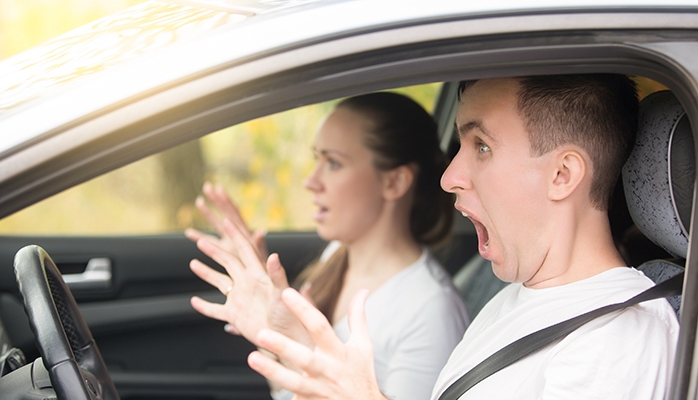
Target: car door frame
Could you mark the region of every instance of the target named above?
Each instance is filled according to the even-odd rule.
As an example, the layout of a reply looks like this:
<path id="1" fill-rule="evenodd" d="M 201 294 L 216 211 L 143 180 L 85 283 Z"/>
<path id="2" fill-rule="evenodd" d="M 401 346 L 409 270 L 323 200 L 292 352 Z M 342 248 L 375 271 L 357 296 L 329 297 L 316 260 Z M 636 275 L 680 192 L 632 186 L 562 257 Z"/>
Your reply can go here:
<path id="1" fill-rule="evenodd" d="M 142 157 L 232 124 L 283 110 L 291 105 L 307 104 L 362 92 L 426 82 L 537 74 L 614 72 L 646 76 L 668 86 L 681 101 L 693 126 L 698 126 L 698 44 L 695 31 L 687 28 L 686 24 L 672 25 L 672 13 L 657 14 L 667 31 L 640 28 L 637 23 L 628 25 L 627 29 L 611 28 L 604 30 L 586 28 L 580 23 L 564 29 L 551 22 L 555 15 L 541 16 L 537 29 L 542 33 L 521 37 L 521 32 L 467 35 L 415 43 L 406 43 L 385 49 L 371 50 L 320 61 L 239 83 L 183 102 L 180 106 L 150 115 L 114 130 L 104 127 L 123 112 L 129 115 L 131 107 L 146 108 L 166 95 L 181 93 L 186 85 L 178 86 L 128 104 L 118 110 L 98 116 L 88 123 L 72 127 L 73 132 L 97 126 L 103 136 L 68 152 L 66 158 L 48 157 L 36 166 L 0 184 L 6 195 L 0 199 L 0 212 L 6 214 L 79 182 Z M 681 316 L 681 328 L 671 394 L 671 400 L 695 398 L 698 393 L 698 373 L 695 361 L 696 331 L 698 320 L 698 242 L 690 239 Z M 279 58 L 268 56 L 220 71 L 229 74 L 242 67 L 249 69 L 266 63 L 279 62 Z M 111 149 L 115 136 L 124 134 L 133 140 L 122 144 L 118 150 Z M 296 58 L 309 48 L 300 48 L 276 55 Z M 43 175 L 59 178 L 57 184 L 51 184 Z M 84 154 L 101 156 L 100 163 Z M 577 15 L 580 20 L 599 15 Z M 694 227 L 698 213 L 694 213 L 691 220 Z M 612 18 L 614 13 L 605 13 L 603 17 Z M 5 159 L 0 164 L 18 161 Z M 694 195 L 694 211 L 698 204 Z M 418 25 L 412 34 L 418 35 Z M 626 16 L 619 11 L 616 17 Z M 694 140 L 698 154 L 698 140 Z"/>

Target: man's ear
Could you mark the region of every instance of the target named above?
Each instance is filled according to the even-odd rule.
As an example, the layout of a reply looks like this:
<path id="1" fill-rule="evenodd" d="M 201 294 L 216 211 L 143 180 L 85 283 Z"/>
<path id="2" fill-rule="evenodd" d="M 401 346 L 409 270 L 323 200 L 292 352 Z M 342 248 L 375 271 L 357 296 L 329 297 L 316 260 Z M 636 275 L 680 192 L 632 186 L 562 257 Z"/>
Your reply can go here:
<path id="1" fill-rule="evenodd" d="M 383 172 L 383 197 L 387 200 L 391 201 L 399 199 L 405 195 L 409 190 L 415 177 L 415 172 L 411 166 L 407 165 L 403 165 L 391 170 Z"/>
<path id="2" fill-rule="evenodd" d="M 558 153 L 554 160 L 555 163 L 552 178 L 549 184 L 548 196 L 550 200 L 557 201 L 567 198 L 575 191 L 584 180 L 588 171 L 586 158 L 577 150 L 565 150 Z"/>

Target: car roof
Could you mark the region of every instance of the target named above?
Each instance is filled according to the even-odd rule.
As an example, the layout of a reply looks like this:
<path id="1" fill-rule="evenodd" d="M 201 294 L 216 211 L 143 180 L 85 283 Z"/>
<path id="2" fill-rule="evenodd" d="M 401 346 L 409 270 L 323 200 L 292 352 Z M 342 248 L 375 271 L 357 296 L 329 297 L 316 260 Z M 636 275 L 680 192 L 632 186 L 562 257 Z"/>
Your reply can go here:
<path id="1" fill-rule="evenodd" d="M 698 8 L 697 1 L 513 1 L 459 2 L 438 0 L 426 2 L 407 2 L 391 0 L 340 1 L 282 0 L 202 1 L 174 0 L 170 1 L 148 1 L 79 28 L 0 63 L 0 132 L 3 126 L 14 135 L 0 135 L 0 155 L 73 119 L 147 91 L 223 66 L 276 52 L 351 35 L 451 19 L 481 19 L 496 16 L 518 16 L 535 14 L 562 13 L 572 18 L 582 12 L 636 11 L 641 12 Z M 59 93 L 64 96 L 58 103 L 72 105 L 71 109 L 53 108 L 55 113 L 44 112 L 40 121 L 33 117 L 36 104 Z M 101 88 L 101 93 L 81 93 L 75 90 L 77 82 L 87 87 L 101 78 L 112 83 Z M 121 73 L 108 74 L 121 68 Z"/>
<path id="2" fill-rule="evenodd" d="M 9 205 L 9 199 L 22 197 L 23 192 L 44 184 L 63 173 L 75 173 L 75 177 L 41 190 L 40 198 L 123 164 L 232 124 L 291 107 L 380 87 L 354 86 L 350 92 L 333 89 L 330 83 L 317 81 L 328 60 L 341 60 L 356 54 L 366 54 L 367 63 L 352 66 L 370 72 L 372 60 L 386 60 L 383 50 L 420 44 L 511 34 L 515 37 L 550 32 L 669 29 L 675 31 L 694 29 L 698 24 L 698 1 L 515 1 L 463 2 L 444 0 L 409 2 L 398 0 L 294 1 L 148 1 L 78 29 L 0 63 L 0 215 L 5 215 L 37 199 L 33 197 Z M 303 94 L 304 87 L 247 108 L 241 106 L 221 118 L 222 109 L 272 92 L 281 86 L 273 78 L 285 72 L 303 70 L 322 87 L 323 97 Z M 175 134 L 161 132 L 174 131 L 159 115 L 185 108 L 178 123 L 183 127 Z M 434 68 L 450 69 L 451 75 L 439 74 L 439 80 L 460 79 L 464 68 L 436 64 Z M 420 83 L 413 75 L 404 82 L 392 76 L 381 76 L 382 85 Z M 123 154 L 118 161 L 106 162 L 105 151 Z M 208 122 L 187 125 L 188 112 Z M 262 81 L 264 85 L 248 91 L 249 83 Z M 70 153 L 71 161 L 56 162 Z M 162 18 L 163 10 L 170 10 L 169 18 Z M 73 171 L 89 166 L 89 173 Z M 124 150 L 139 144 L 138 150 Z"/>

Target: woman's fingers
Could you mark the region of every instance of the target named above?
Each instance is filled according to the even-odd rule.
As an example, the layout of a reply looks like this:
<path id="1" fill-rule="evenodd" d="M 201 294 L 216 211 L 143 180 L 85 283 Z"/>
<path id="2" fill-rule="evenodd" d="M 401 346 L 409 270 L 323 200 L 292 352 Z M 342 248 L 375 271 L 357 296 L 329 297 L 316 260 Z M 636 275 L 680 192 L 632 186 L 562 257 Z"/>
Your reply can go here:
<path id="1" fill-rule="evenodd" d="M 228 320 L 230 316 L 226 311 L 225 306 L 222 304 L 212 303 L 202 299 L 197 296 L 195 296 L 190 299 L 190 303 L 193 308 L 198 312 L 207 317 L 223 321 L 232 322 Z"/>
<path id="2" fill-rule="evenodd" d="M 225 219 L 223 223 L 226 234 L 231 238 L 238 252 L 239 257 L 242 264 L 247 270 L 258 276 L 266 273 L 259 254 L 253 244 L 248 237 L 244 236 L 237 226 L 230 221 Z"/>
<path id="3" fill-rule="evenodd" d="M 230 240 L 229 236 L 227 237 L 224 227 L 224 220 L 229 220 L 244 237 L 253 244 L 260 258 L 265 259 L 268 254 L 265 241 L 266 231 L 262 230 L 251 232 L 242 217 L 237 207 L 230 198 L 221 185 L 215 186 L 208 182 L 203 185 L 203 194 L 206 199 L 201 196 L 197 197 L 195 204 L 197 208 L 213 226 L 220 236 L 222 241 L 226 242 Z M 234 247 L 228 250 L 234 253 L 236 250 Z"/>
<path id="4" fill-rule="evenodd" d="M 266 246 L 265 237 L 268 232 L 263 229 L 254 231 L 251 235 L 251 239 L 253 244 L 257 250 L 258 253 L 261 259 L 266 259 L 268 256 L 268 250 Z"/>
<path id="5" fill-rule="evenodd" d="M 312 306 L 318 307 L 317 306 L 312 299 L 311 291 L 312 285 L 311 287 L 311 283 L 307 282 L 303 284 L 299 290 L 299 293 L 312 304 L 314 305 Z"/>
<path id="6" fill-rule="evenodd" d="M 197 241 L 197 247 L 205 254 L 211 258 L 217 263 L 225 268 L 227 272 L 233 279 L 237 279 L 235 277 L 240 275 L 245 268 L 236 257 L 213 242 L 204 238 Z"/>
<path id="7" fill-rule="evenodd" d="M 365 304 L 369 294 L 369 290 L 364 289 L 360 290 L 352 297 L 348 311 L 348 322 L 351 334 L 349 341 L 353 344 L 362 349 L 370 351 L 372 354 L 372 345 L 366 319 L 365 310 Z"/>
<path id="8" fill-rule="evenodd" d="M 295 290 L 289 288 L 283 291 L 282 298 L 284 302 L 306 327 L 317 345 L 311 349 L 281 334 L 268 329 L 261 330 L 257 336 L 258 345 L 276 354 L 286 362 L 302 370 L 302 374 L 297 373 L 286 367 L 259 354 L 252 353 L 248 359 L 248 363 L 253 369 L 278 385 L 295 393 L 297 399 L 314 398 L 351 399 L 355 398 L 368 399 L 386 399 L 381 394 L 376 381 L 372 348 L 365 321 L 364 306 L 369 291 L 363 290 L 357 293 L 352 299 L 349 312 L 350 323 L 353 330 L 349 341 L 345 344 L 336 336 L 326 318 Z"/>
<path id="9" fill-rule="evenodd" d="M 229 334 L 234 335 L 241 335 L 240 331 L 231 324 L 225 324 L 224 327 L 224 331 Z"/>
<path id="10" fill-rule="evenodd" d="M 206 197 L 222 216 L 219 220 L 227 218 L 237 225 L 243 230 L 245 234 L 249 236 L 250 232 L 240 214 L 238 209 L 227 194 L 221 185 L 214 186 L 208 182 L 206 182 L 203 187 L 203 192 Z"/>
<path id="11" fill-rule="evenodd" d="M 218 272 L 200 261 L 196 259 L 190 260 L 190 269 L 200 278 L 211 285 L 217 288 L 223 294 L 227 296 L 232 289 L 233 283 L 232 279 L 228 275 Z"/>
<path id="12" fill-rule="evenodd" d="M 282 292 L 282 299 L 284 303 L 302 323 L 305 327 L 314 343 L 320 348 L 329 353 L 333 354 L 342 349 L 344 345 L 336 335 L 332 327 L 326 317 L 305 298 L 294 289 L 288 288 Z"/>
<path id="13" fill-rule="evenodd" d="M 244 231 L 246 235 L 250 235 L 249 230 L 237 209 L 227 195 L 222 187 L 219 185 L 215 188 L 207 181 L 202 188 L 204 195 L 213 206 L 219 213 L 214 212 L 208 205 L 204 197 L 198 196 L 195 202 L 196 207 L 213 226 L 220 236 L 224 236 L 223 219 L 230 219 Z"/>
<path id="14" fill-rule="evenodd" d="M 206 202 L 202 196 L 198 196 L 195 201 L 195 206 L 199 211 L 212 225 L 216 231 L 220 234 L 222 234 L 223 230 L 221 218 L 216 215 L 208 206 Z"/>
<path id="15" fill-rule="evenodd" d="M 259 346 L 275 354 L 309 374 L 316 375 L 322 373 L 323 369 L 316 361 L 317 357 L 312 349 L 282 334 L 270 329 L 262 329 L 257 336 Z"/>
<path id="16" fill-rule="evenodd" d="M 219 242 L 220 238 L 204 233 L 193 228 L 187 228 L 184 232 L 185 236 L 192 241 L 196 243 L 200 239 L 206 239 L 214 243 Z"/>
<path id="17" fill-rule="evenodd" d="M 344 345 L 336 335 L 329 322 L 325 317 L 311 302 L 298 292 L 290 288 L 282 291 L 282 300 L 287 306 L 299 319 L 305 327 L 314 343 L 325 352 L 336 355 L 342 352 Z M 372 354 L 372 344 L 366 320 L 365 309 L 365 303 L 369 294 L 368 290 L 362 289 L 353 296 L 349 307 L 348 319 L 351 335 L 348 343 Z"/>
<path id="18" fill-rule="evenodd" d="M 278 254 L 274 253 L 269 256 L 266 263 L 266 271 L 270 278 L 272 283 L 276 289 L 280 291 L 288 287 L 289 287 L 288 280 L 284 269 L 280 262 Z"/>
<path id="19" fill-rule="evenodd" d="M 197 241 L 205 235 L 201 232 L 193 228 L 187 228 L 189 229 L 185 229 L 184 233 L 187 238 L 192 241 L 195 242 Z"/>
<path id="20" fill-rule="evenodd" d="M 229 219 L 234 223 L 240 226 L 245 228 L 245 233 L 249 234 L 249 230 L 239 211 L 237 207 L 228 195 L 224 188 L 220 185 L 216 185 L 214 189 L 215 197 L 215 203 L 217 207 L 225 217 Z"/>
<path id="21" fill-rule="evenodd" d="M 283 366 L 278 362 L 269 358 L 259 351 L 253 351 L 248 357 L 248 365 L 254 370 L 268 379 L 292 392 L 297 394 L 303 392 L 303 385 L 304 379 L 300 374 Z"/>

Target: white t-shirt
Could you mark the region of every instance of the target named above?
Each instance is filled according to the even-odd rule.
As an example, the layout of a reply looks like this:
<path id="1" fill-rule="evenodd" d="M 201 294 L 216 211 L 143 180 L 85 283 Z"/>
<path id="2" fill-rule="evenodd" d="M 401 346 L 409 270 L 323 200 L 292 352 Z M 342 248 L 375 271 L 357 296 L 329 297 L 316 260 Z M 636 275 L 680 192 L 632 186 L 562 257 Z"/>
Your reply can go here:
<path id="1" fill-rule="evenodd" d="M 603 316 L 584 325 L 563 339 L 490 376 L 470 389 L 461 399 L 626 399 L 630 400 L 663 399 L 669 383 L 679 328 L 675 313 L 666 300 L 658 299 Z M 623 302 L 654 284 L 641 273 L 633 268 L 618 267 L 581 281 L 547 289 L 529 289 L 520 284 L 512 284 L 506 287 L 485 306 L 472 323 L 441 373 L 434 388 L 431 399 L 436 399 L 457 379 L 493 353 L 525 335 L 608 304 Z"/>
<path id="2" fill-rule="evenodd" d="M 423 400 L 428 398 L 437 377 L 455 347 L 461 339 L 469 321 L 461 299 L 453 286 L 449 275 L 431 255 L 425 247 L 420 258 L 371 293 L 366 302 L 366 315 L 368 328 L 374 349 L 375 369 L 379 387 L 384 395 L 397 400 Z M 346 342 L 350 335 L 347 316 L 335 324 L 334 329 L 339 338 Z M 290 392 L 283 391 L 273 394 L 274 399 L 291 398 Z M 321 258 L 336 250 L 336 245 L 330 244 Z"/>

